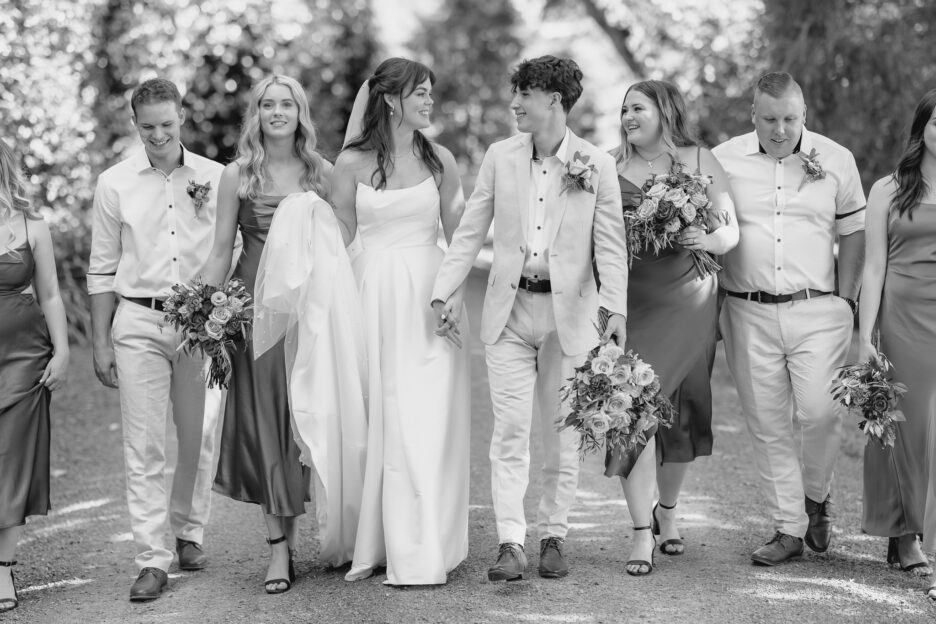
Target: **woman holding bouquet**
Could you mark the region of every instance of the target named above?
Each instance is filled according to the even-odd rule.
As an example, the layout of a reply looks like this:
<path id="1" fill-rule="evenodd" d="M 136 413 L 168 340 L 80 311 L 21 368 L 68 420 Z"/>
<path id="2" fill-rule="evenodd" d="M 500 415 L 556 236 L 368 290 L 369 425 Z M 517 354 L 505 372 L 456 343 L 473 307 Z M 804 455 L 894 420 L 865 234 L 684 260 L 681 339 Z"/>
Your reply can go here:
<path id="1" fill-rule="evenodd" d="M 429 127 L 435 76 L 424 64 L 393 57 L 381 63 L 359 92 L 346 138 L 331 177 L 333 202 L 348 244 L 357 232 L 359 249 L 352 262 L 362 301 L 369 382 L 369 427 L 364 492 L 352 567 L 346 578 L 353 581 L 371 576 L 377 567 L 386 566 L 387 584 L 404 585 L 442 584 L 468 553 L 468 448 L 470 413 L 468 350 L 433 335 L 436 325 L 433 311 L 427 304 L 443 253 L 437 244 L 440 222 L 448 240 L 460 222 L 464 201 L 457 165 L 450 151 L 428 140 L 421 131 Z"/>
<path id="2" fill-rule="evenodd" d="M 621 145 L 612 152 L 616 159 L 625 213 L 657 206 L 656 210 L 708 210 L 708 217 L 673 234 L 676 243 L 656 251 L 650 240 L 644 249 L 630 248 L 632 260 L 628 286 L 628 337 L 626 346 L 651 366 L 660 378 L 661 395 L 671 397 L 677 412 L 670 428 L 660 428 L 645 449 L 621 456 L 614 450 L 607 455 L 606 476 L 620 476 L 634 526 L 634 547 L 626 571 L 634 576 L 651 573 L 654 535 L 661 537 L 660 551 L 667 555 L 681 555 L 685 549 L 676 524 L 676 506 L 687 467 L 695 457 L 712 454 L 710 378 L 714 359 L 718 308 L 716 276 L 697 270 L 693 253 L 722 254 L 737 245 L 738 229 L 727 178 L 721 166 L 708 150 L 700 147 L 689 131 L 683 97 L 672 84 L 653 80 L 636 83 L 627 90 L 621 109 Z M 653 177 L 679 168 L 686 173 L 695 172 L 704 185 L 704 197 L 698 192 L 691 197 L 662 196 L 658 202 L 648 201 L 663 188 L 651 182 Z M 654 481 L 659 489 L 659 501 L 653 506 Z"/>
<path id="3" fill-rule="evenodd" d="M 864 504 L 862 529 L 869 534 L 889 537 L 887 562 L 920 577 L 933 574 L 924 551 L 936 551 L 936 462 L 931 458 L 936 448 L 936 338 L 936 317 L 933 313 L 933 302 L 936 298 L 936 265 L 933 256 L 936 233 L 936 90 L 931 90 L 919 101 L 911 123 L 909 139 L 894 172 L 874 183 L 868 198 L 865 230 L 866 252 L 859 309 L 859 362 L 879 356 L 873 342 L 875 326 L 880 329 L 880 350 L 892 362 L 894 379 L 908 386 L 900 405 L 907 421 L 896 423 L 896 437 L 892 449 L 868 443 L 864 457 Z M 936 599 L 936 586 L 930 588 L 930 597 Z M 923 533 L 922 549 L 917 535 Z"/>
<path id="4" fill-rule="evenodd" d="M 305 513 L 305 502 L 309 500 L 310 471 L 300 463 L 300 451 L 292 432 L 283 341 L 255 359 L 252 344 L 238 344 L 231 361 L 232 374 L 226 402 L 215 490 L 233 499 L 260 505 L 265 515 L 271 554 L 265 582 L 266 593 L 281 593 L 289 590 L 294 579 L 293 559 L 297 538 L 297 517 Z M 230 266 L 238 228 L 243 238 L 243 248 L 232 277 L 243 280 L 249 292 L 254 293 L 257 270 L 271 222 L 278 205 L 288 194 L 315 191 L 320 197 L 327 197 L 326 176 L 328 165 L 315 150 L 317 137 L 310 118 L 308 101 L 300 84 L 287 76 L 273 75 L 255 85 L 243 123 L 236 159 L 224 169 L 219 188 L 216 234 L 209 260 L 202 272 L 205 283 L 222 284 Z"/>
<path id="5" fill-rule="evenodd" d="M 18 603 L 13 574 L 16 546 L 28 515 L 46 515 L 49 509 L 50 393 L 64 384 L 69 358 L 69 351 L 65 311 L 59 292 L 52 242 L 48 227 L 26 197 L 24 180 L 13 151 L 0 139 L 0 502 L 0 613 L 16 608 Z"/>

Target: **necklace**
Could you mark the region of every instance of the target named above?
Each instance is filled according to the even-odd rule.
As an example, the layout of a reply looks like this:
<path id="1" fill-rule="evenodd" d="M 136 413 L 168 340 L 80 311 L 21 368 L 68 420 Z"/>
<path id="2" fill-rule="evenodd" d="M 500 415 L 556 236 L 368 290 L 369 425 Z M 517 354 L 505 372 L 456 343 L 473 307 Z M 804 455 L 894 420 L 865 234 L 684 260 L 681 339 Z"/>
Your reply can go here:
<path id="1" fill-rule="evenodd" d="M 639 150 L 635 150 L 642 160 L 647 164 L 648 168 L 652 169 L 655 162 L 668 153 L 668 152 L 664 151 L 659 154 L 651 159 L 648 159 L 641 154 Z"/>

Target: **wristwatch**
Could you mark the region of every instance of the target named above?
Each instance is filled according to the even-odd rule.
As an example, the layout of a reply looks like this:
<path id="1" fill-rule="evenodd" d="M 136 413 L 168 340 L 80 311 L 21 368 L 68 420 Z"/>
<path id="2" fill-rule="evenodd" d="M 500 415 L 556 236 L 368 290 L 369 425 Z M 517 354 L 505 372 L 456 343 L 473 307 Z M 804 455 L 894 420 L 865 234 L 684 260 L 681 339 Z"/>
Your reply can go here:
<path id="1" fill-rule="evenodd" d="M 858 308 L 857 302 L 853 299 L 846 297 L 842 297 L 850 307 L 853 315 L 857 314 Z"/>

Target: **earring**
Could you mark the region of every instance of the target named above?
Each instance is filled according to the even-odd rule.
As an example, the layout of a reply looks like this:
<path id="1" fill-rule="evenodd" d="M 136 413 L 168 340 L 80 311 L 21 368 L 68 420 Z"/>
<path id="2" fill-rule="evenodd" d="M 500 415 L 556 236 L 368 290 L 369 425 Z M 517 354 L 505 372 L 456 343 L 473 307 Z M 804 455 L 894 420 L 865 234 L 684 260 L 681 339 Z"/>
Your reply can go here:
<path id="1" fill-rule="evenodd" d="M 395 112 L 395 108 L 391 105 L 390 106 L 390 116 L 394 116 Z"/>

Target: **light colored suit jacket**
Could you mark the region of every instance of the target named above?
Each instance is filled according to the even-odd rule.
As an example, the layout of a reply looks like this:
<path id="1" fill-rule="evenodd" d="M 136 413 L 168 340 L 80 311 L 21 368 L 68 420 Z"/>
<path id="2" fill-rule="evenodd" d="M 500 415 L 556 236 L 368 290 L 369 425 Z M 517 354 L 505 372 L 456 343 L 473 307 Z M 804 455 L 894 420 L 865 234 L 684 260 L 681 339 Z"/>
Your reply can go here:
<path id="1" fill-rule="evenodd" d="M 628 273 L 625 231 L 620 191 L 613 157 L 571 133 L 566 157 L 570 162 L 577 151 L 598 168 L 590 180 L 595 193 L 577 189 L 560 192 L 562 184 L 558 182 L 554 185 L 556 195 L 547 199 L 547 208 L 558 212 L 552 220 L 552 231 L 548 232 L 549 270 L 552 289 L 551 297 L 561 348 L 566 355 L 582 354 L 595 346 L 599 337 L 595 327 L 599 306 L 616 313 L 626 314 Z M 532 135 L 523 133 L 494 144 L 487 150 L 461 222 L 437 274 L 431 300 L 446 300 L 467 276 L 494 220 L 494 254 L 482 314 L 481 340 L 487 344 L 495 343 L 505 327 L 514 303 L 526 253 L 531 179 Z M 592 257 L 596 260 L 601 286 L 599 295 L 592 268 Z"/>

